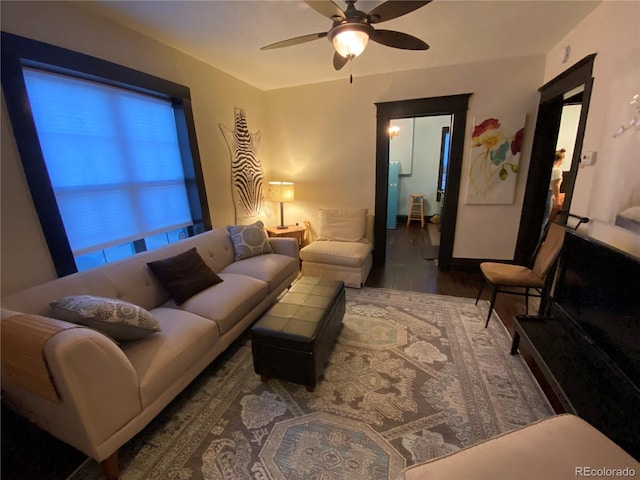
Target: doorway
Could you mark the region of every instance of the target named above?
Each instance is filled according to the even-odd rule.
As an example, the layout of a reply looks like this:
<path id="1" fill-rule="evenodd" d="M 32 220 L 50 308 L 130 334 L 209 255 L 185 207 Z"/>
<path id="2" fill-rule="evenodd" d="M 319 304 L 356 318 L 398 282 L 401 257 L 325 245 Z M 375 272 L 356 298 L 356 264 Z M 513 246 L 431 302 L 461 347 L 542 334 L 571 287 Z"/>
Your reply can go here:
<path id="1" fill-rule="evenodd" d="M 390 145 L 389 126 L 393 119 L 450 115 L 452 119 L 450 153 L 447 177 L 447 188 L 441 200 L 441 237 L 438 266 L 441 271 L 449 271 L 451 267 L 462 165 L 466 119 L 469 98 L 472 94 L 462 94 L 449 96 L 376 103 L 377 110 L 376 157 L 376 190 L 374 236 L 375 245 L 380 247 L 374 249 L 374 266 L 384 266 L 387 250 L 381 247 L 386 246 L 389 174 L 389 149 Z"/>
<path id="2" fill-rule="evenodd" d="M 532 256 L 539 238 L 544 216 L 545 202 L 548 192 L 554 155 L 557 148 L 563 114 L 566 105 L 580 105 L 570 168 L 563 176 L 564 194 L 563 210 L 570 210 L 574 187 L 579 166 L 593 81 L 592 73 L 595 53 L 582 59 L 573 66 L 544 85 L 540 89 L 540 98 L 525 194 L 514 260 L 518 264 L 527 264 Z"/>
<path id="3" fill-rule="evenodd" d="M 414 227 L 416 222 L 421 226 L 424 241 L 422 247 L 424 259 L 437 260 L 439 255 L 440 235 L 439 218 L 441 214 L 442 197 L 445 192 L 449 154 L 451 115 L 435 115 L 435 116 L 392 119 L 389 131 L 390 142 L 387 224 L 387 230 L 393 230 L 405 223 Z M 386 249 L 391 247 L 387 241 Z M 422 197 L 413 199 L 417 194 Z M 389 251 L 385 257 L 389 259 Z M 422 216 L 422 221 L 417 220 Z"/>
<path id="4" fill-rule="evenodd" d="M 580 115 L 582 110 L 582 105 L 584 90 L 584 85 L 580 85 L 579 87 L 563 96 L 564 101 L 562 110 L 557 143 L 556 152 L 561 151 L 565 151 L 565 160 L 561 165 L 562 174 L 560 188 L 560 206 L 557 210 L 556 207 L 552 208 L 549 221 L 558 221 L 562 219 L 555 217 L 556 210 L 568 211 L 570 207 L 570 202 L 565 202 L 567 189 L 572 188 L 575 184 L 578 164 L 581 159 L 579 155 L 574 155 Z"/>

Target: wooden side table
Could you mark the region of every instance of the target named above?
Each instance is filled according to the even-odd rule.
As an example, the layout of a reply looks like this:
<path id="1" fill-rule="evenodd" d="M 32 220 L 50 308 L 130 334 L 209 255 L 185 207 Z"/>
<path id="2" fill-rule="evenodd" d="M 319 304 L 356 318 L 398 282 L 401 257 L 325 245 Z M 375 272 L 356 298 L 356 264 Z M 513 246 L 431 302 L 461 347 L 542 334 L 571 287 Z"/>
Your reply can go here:
<path id="1" fill-rule="evenodd" d="M 305 227 L 293 225 L 290 225 L 285 228 L 278 228 L 275 226 L 266 228 L 267 233 L 269 237 L 289 237 L 297 239 L 300 247 L 303 247 L 305 244 L 305 235 L 307 230 Z"/>

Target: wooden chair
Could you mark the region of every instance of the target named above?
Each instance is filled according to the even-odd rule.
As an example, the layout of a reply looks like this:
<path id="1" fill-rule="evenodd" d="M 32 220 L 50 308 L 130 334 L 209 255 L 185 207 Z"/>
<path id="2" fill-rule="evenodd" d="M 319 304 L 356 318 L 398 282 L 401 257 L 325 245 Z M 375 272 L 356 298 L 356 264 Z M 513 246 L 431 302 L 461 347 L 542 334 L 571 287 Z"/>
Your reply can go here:
<path id="1" fill-rule="evenodd" d="M 566 210 L 560 210 L 556 213 L 555 222 L 566 226 L 568 228 L 577 231 L 581 225 L 589 223 L 590 219 L 589 218 L 573 214 Z"/>
<path id="2" fill-rule="evenodd" d="M 562 247 L 566 230 L 562 225 L 552 223 L 547 226 L 546 233 L 537 247 L 531 267 L 493 262 L 484 262 L 480 265 L 484 278 L 476 299 L 477 304 L 483 290 L 485 281 L 491 284 L 493 288 L 485 328 L 488 326 L 498 293 L 504 293 L 525 296 L 527 315 L 530 296 L 542 298 L 548 294 L 549 286 L 548 278 Z M 513 291 L 514 288 L 524 288 L 526 292 Z M 533 294 L 529 293 L 532 289 L 539 293 Z"/>

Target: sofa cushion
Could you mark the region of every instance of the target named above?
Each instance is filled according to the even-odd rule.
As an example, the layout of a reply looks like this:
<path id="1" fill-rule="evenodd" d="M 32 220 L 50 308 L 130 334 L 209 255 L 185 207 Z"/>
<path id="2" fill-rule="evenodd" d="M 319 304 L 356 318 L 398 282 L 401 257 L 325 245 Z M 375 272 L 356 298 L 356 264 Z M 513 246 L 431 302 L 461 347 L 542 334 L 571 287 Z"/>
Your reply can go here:
<path id="1" fill-rule="evenodd" d="M 205 263 L 195 247 L 175 256 L 147 263 L 153 273 L 175 301 L 179 305 L 183 303 L 189 298 L 205 289 L 223 281 Z"/>
<path id="2" fill-rule="evenodd" d="M 351 242 L 355 242 L 360 240 L 366 236 L 366 219 L 367 209 L 319 209 L 319 224 L 317 240 L 327 240 Z"/>
<path id="3" fill-rule="evenodd" d="M 195 295 L 184 303 L 181 308 L 187 311 L 215 321 L 218 326 L 220 335 L 224 334 L 245 317 L 248 313 L 262 302 L 268 296 L 268 286 L 266 282 L 243 275 L 221 273 L 224 282 Z"/>
<path id="4" fill-rule="evenodd" d="M 264 281 L 269 285 L 269 292 L 273 291 L 289 278 L 297 274 L 299 267 L 299 260 L 288 255 L 272 254 L 253 257 L 235 262 L 224 269 L 220 274 L 227 273 L 245 275 Z"/>
<path id="5" fill-rule="evenodd" d="M 350 266 L 357 267 L 363 265 L 365 261 L 372 251 L 371 244 L 366 241 L 360 242 L 324 241 L 317 241 L 301 249 L 300 254 L 302 260 L 311 262 L 335 265 Z"/>
<path id="6" fill-rule="evenodd" d="M 233 243 L 236 261 L 272 252 L 272 248 L 268 238 L 264 229 L 264 225 L 262 221 L 258 221 L 250 225 L 243 225 L 227 226 L 230 235 Z"/>
<path id="7" fill-rule="evenodd" d="M 160 326 L 151 313 L 141 307 L 121 300 L 87 295 L 68 296 L 51 303 L 52 311 L 52 317 L 69 322 L 84 325 L 98 330 L 119 341 L 134 340 L 142 338 L 160 330 Z"/>
<path id="8" fill-rule="evenodd" d="M 219 338 L 219 333 L 215 322 L 185 311 L 174 308 L 161 307 L 150 310 L 162 327 L 162 331 L 157 334 L 135 342 L 124 343 L 121 348 L 137 372 L 140 386 L 140 396 L 143 407 L 147 407 L 163 394 L 202 356 L 215 345 Z"/>
<path id="9" fill-rule="evenodd" d="M 615 478 L 616 474 L 608 475 L 596 475 L 596 470 L 601 468 L 613 472 L 638 468 L 638 462 L 602 433 L 579 417 L 569 414 L 554 416 L 497 436 L 438 458 L 431 459 L 426 462 L 408 467 L 398 476 L 397 480 L 425 480 L 429 479 L 448 480 L 467 479 L 482 480 L 505 479 L 533 480 L 546 479 L 572 479 L 582 477 Z"/>

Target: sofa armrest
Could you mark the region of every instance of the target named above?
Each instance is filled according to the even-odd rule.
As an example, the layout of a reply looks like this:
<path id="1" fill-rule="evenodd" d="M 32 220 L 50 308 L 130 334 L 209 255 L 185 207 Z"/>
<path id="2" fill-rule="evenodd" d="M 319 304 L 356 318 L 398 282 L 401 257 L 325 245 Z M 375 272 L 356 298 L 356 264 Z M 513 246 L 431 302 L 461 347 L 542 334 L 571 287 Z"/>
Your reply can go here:
<path id="1" fill-rule="evenodd" d="M 274 237 L 268 239 L 274 252 L 275 253 L 289 256 L 298 259 L 299 257 L 299 247 L 297 239 L 293 238 L 285 237 Z"/>
<path id="2" fill-rule="evenodd" d="M 103 334 L 88 328 L 80 327 L 60 331 L 49 338 L 41 349 L 52 381 L 59 396 L 59 401 L 46 398 L 24 388 L 13 382 L 3 374 L 2 383 L 4 398 L 11 407 L 56 437 L 80 450 L 97 461 L 101 461 L 110 456 L 118 447 L 103 446 L 113 435 L 141 412 L 137 374 L 132 365 L 117 344 Z"/>

